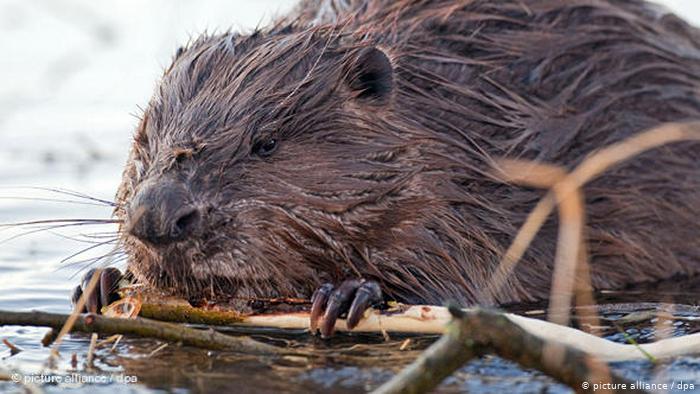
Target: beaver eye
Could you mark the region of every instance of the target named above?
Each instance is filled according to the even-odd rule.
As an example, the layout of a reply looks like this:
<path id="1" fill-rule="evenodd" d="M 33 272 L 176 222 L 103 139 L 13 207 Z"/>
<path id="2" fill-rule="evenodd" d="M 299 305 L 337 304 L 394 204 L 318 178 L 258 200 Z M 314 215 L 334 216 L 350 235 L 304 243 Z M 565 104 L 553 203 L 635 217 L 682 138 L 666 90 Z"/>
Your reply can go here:
<path id="1" fill-rule="evenodd" d="M 271 155 L 276 150 L 278 145 L 277 140 L 273 138 L 269 138 L 258 142 L 253 146 L 253 152 L 257 155 L 263 157 L 267 157 Z"/>

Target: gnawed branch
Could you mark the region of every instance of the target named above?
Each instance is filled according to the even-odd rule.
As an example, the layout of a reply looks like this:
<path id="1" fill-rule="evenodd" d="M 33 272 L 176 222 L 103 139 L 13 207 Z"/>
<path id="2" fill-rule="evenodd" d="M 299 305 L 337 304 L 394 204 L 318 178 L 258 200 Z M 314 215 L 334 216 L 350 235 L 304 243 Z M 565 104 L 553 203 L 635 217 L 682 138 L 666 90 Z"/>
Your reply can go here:
<path id="1" fill-rule="evenodd" d="M 227 349 L 255 354 L 288 354 L 287 350 L 281 349 L 249 339 L 234 337 L 208 330 L 199 330 L 182 325 L 159 321 L 189 322 L 190 315 L 195 312 L 197 324 L 234 327 L 263 327 L 285 329 L 309 329 L 309 314 L 305 312 L 278 314 L 243 315 L 232 312 L 212 311 L 192 307 L 184 301 L 164 300 L 150 304 L 147 298 L 142 309 L 142 317 L 134 319 L 111 318 L 97 315 L 80 315 L 72 332 L 96 332 L 107 335 L 121 334 L 156 338 L 206 348 Z M 586 352 L 606 362 L 648 359 L 645 352 L 658 359 L 694 354 L 700 354 L 700 333 L 670 338 L 649 344 L 629 345 L 613 342 L 576 329 L 510 313 L 499 313 L 527 333 L 547 342 L 558 343 Z M 433 334 L 443 334 L 452 319 L 450 312 L 444 307 L 423 305 L 399 305 L 387 311 L 369 310 L 353 332 Z M 60 328 L 69 315 L 39 312 L 22 312 L 0 311 L 0 325 L 21 325 Z M 348 331 L 344 320 L 339 319 L 336 325 L 336 331 Z M 222 324 L 225 319 L 232 320 Z"/>
<path id="2" fill-rule="evenodd" d="M 466 311 L 451 309 L 456 318 L 447 326 L 446 333 L 423 353 L 418 359 L 372 393 L 378 394 L 401 393 L 421 393 L 429 391 L 469 360 L 488 354 L 494 354 L 517 363 L 526 368 L 536 369 L 579 391 L 593 392 L 592 382 L 599 383 L 609 383 L 611 387 L 618 387 L 620 391 L 641 393 L 645 390 L 633 388 L 633 383 L 608 372 L 607 366 L 585 351 L 560 343 L 549 342 L 523 329 L 504 314 L 481 309 Z M 557 362 L 547 356 L 546 348 L 556 347 L 562 362 Z"/>
<path id="3" fill-rule="evenodd" d="M 143 318 L 128 319 L 108 317 L 92 314 L 78 316 L 71 328 L 70 332 L 98 333 L 108 335 L 121 334 L 160 339 L 208 349 L 223 349 L 250 354 L 271 355 L 290 354 L 290 351 L 247 338 L 240 338 L 219 333 L 213 330 L 201 330 L 188 327 L 184 325 L 157 321 Z M 0 325 L 12 325 L 50 327 L 56 329 L 61 329 L 69 318 L 69 315 L 34 311 L 28 312 L 0 311 Z"/>
<path id="4" fill-rule="evenodd" d="M 627 345 L 610 341 L 573 328 L 509 313 L 500 314 L 528 333 L 548 342 L 560 343 L 591 354 L 604 361 L 647 360 L 646 352 L 658 359 L 690 354 L 700 354 L 700 333 L 666 339 L 654 343 L 638 345 Z M 309 313 L 303 312 L 247 315 L 224 309 L 209 310 L 193 307 L 183 300 L 151 294 L 142 297 L 141 316 L 157 320 L 193 323 L 218 326 L 264 327 L 286 329 L 309 329 Z M 356 332 L 426 334 L 443 334 L 453 317 L 447 308 L 438 306 L 398 304 L 387 311 L 369 310 L 365 313 L 365 318 L 351 331 Z M 336 324 L 336 331 L 348 331 L 344 319 L 339 319 Z"/>

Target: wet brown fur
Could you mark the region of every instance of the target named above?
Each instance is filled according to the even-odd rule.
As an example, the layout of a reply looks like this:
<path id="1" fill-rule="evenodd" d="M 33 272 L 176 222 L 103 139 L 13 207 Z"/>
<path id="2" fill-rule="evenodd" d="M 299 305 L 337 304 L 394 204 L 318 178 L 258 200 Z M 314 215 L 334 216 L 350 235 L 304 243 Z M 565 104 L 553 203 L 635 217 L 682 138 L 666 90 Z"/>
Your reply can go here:
<path id="1" fill-rule="evenodd" d="M 437 1 L 325 1 L 305 1 L 295 13 L 269 28 L 246 35 L 230 33 L 201 37 L 176 55 L 142 118 L 117 198 L 124 207 L 142 184 L 170 180 L 185 184 L 206 215 L 206 227 L 189 240 L 165 247 L 149 247 L 125 234 L 123 241 L 133 273 L 142 281 L 191 297 L 208 292 L 235 297 L 308 296 L 319 284 L 357 277 L 377 280 L 388 297 L 407 302 L 440 303 L 449 298 L 469 303 L 491 296 L 480 293 L 523 220 L 543 192 L 505 184 L 492 177 L 493 159 L 503 157 L 532 159 L 573 167 L 592 151 L 660 123 L 700 118 L 700 33 L 676 17 L 640 1 L 585 0 Z M 612 170 L 586 187 L 588 236 L 594 287 L 604 289 L 700 272 L 700 144 L 683 143 L 657 149 Z M 499 303 L 526 301 L 548 296 L 556 234 L 556 218 L 547 223 L 503 290 L 493 297 Z M 365 99 L 352 86 L 355 62 L 366 47 L 380 48 L 393 64 L 393 90 L 385 100 Z M 273 135 L 279 142 L 279 150 L 266 159 L 251 154 L 251 147 L 260 137 Z M 124 219 L 125 211 L 120 207 L 115 214 Z"/>

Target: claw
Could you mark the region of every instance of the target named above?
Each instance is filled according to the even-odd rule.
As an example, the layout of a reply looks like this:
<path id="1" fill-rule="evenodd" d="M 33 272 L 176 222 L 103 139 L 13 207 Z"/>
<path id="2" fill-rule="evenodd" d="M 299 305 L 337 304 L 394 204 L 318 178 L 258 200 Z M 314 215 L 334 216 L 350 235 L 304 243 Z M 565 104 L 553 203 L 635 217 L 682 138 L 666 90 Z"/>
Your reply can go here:
<path id="1" fill-rule="evenodd" d="M 115 268 L 107 268 L 100 270 L 94 268 L 86 272 L 81 281 L 81 285 L 74 289 L 71 299 L 74 306 L 83 294 L 95 274 L 99 273 L 99 279 L 97 285 L 93 291 L 87 295 L 85 307 L 82 312 L 99 313 L 102 307 L 108 305 L 120 298 L 116 291 L 118 284 L 122 277 L 121 272 Z"/>
<path id="2" fill-rule="evenodd" d="M 327 304 L 330 295 L 333 290 L 333 285 L 329 283 L 326 283 L 316 290 L 313 294 L 311 300 L 312 304 L 310 314 L 310 329 L 312 333 L 315 333 L 318 327 L 319 320 L 323 314 Z"/>
<path id="3" fill-rule="evenodd" d="M 100 295 L 101 307 L 106 306 L 119 299 L 119 295 L 117 294 L 118 284 L 122 277 L 121 272 L 115 268 L 109 267 L 101 271 L 100 278 Z"/>
<path id="4" fill-rule="evenodd" d="M 357 289 L 360 286 L 361 282 L 356 280 L 344 281 L 343 284 L 332 293 L 328 302 L 322 323 L 320 329 L 322 338 L 330 337 L 333 333 L 335 328 L 335 324 L 338 318 L 350 305 Z"/>
<path id="5" fill-rule="evenodd" d="M 381 302 L 383 297 L 380 286 L 375 281 L 355 280 L 346 280 L 337 288 L 328 283 L 323 285 L 314 292 L 311 298 L 310 325 L 310 331 L 314 334 L 318 328 L 323 339 L 329 337 L 334 333 L 336 320 L 347 312 L 347 326 L 349 330 L 355 328 L 363 316 L 366 309 Z"/>
<path id="6" fill-rule="evenodd" d="M 73 291 L 71 298 L 72 305 L 76 305 L 82 295 L 82 288 L 79 284 Z M 85 308 L 84 307 L 82 311 L 80 311 L 81 313 L 85 312 Z"/>
<path id="7" fill-rule="evenodd" d="M 99 292 L 94 289 L 91 293 L 87 294 L 86 299 L 85 308 L 87 312 L 92 313 L 97 313 L 100 309 L 100 301 Z M 93 268 L 86 272 L 82 279 L 81 284 L 82 290 L 84 293 L 93 277 L 96 273 L 97 269 Z"/>
<path id="8" fill-rule="evenodd" d="M 371 306 L 381 301 L 382 299 L 382 294 L 379 285 L 375 282 L 370 281 L 368 282 L 363 282 L 358 288 L 351 306 L 349 310 L 346 322 L 348 329 L 354 329 L 364 315 L 364 312 Z"/>

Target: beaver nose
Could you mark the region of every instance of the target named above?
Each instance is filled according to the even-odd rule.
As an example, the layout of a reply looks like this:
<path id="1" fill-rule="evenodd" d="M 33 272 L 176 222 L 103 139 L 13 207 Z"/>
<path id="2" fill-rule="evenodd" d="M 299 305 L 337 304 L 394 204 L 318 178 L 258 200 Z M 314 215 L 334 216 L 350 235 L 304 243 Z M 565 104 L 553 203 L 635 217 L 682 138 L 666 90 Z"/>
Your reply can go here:
<path id="1" fill-rule="evenodd" d="M 141 240 L 156 245 L 165 245 L 186 239 L 192 235 L 198 228 L 201 220 L 201 215 L 199 211 L 191 202 L 191 197 L 184 186 L 173 181 L 153 182 L 143 185 L 131 201 L 127 214 L 128 222 L 130 224 L 129 233 Z"/>

